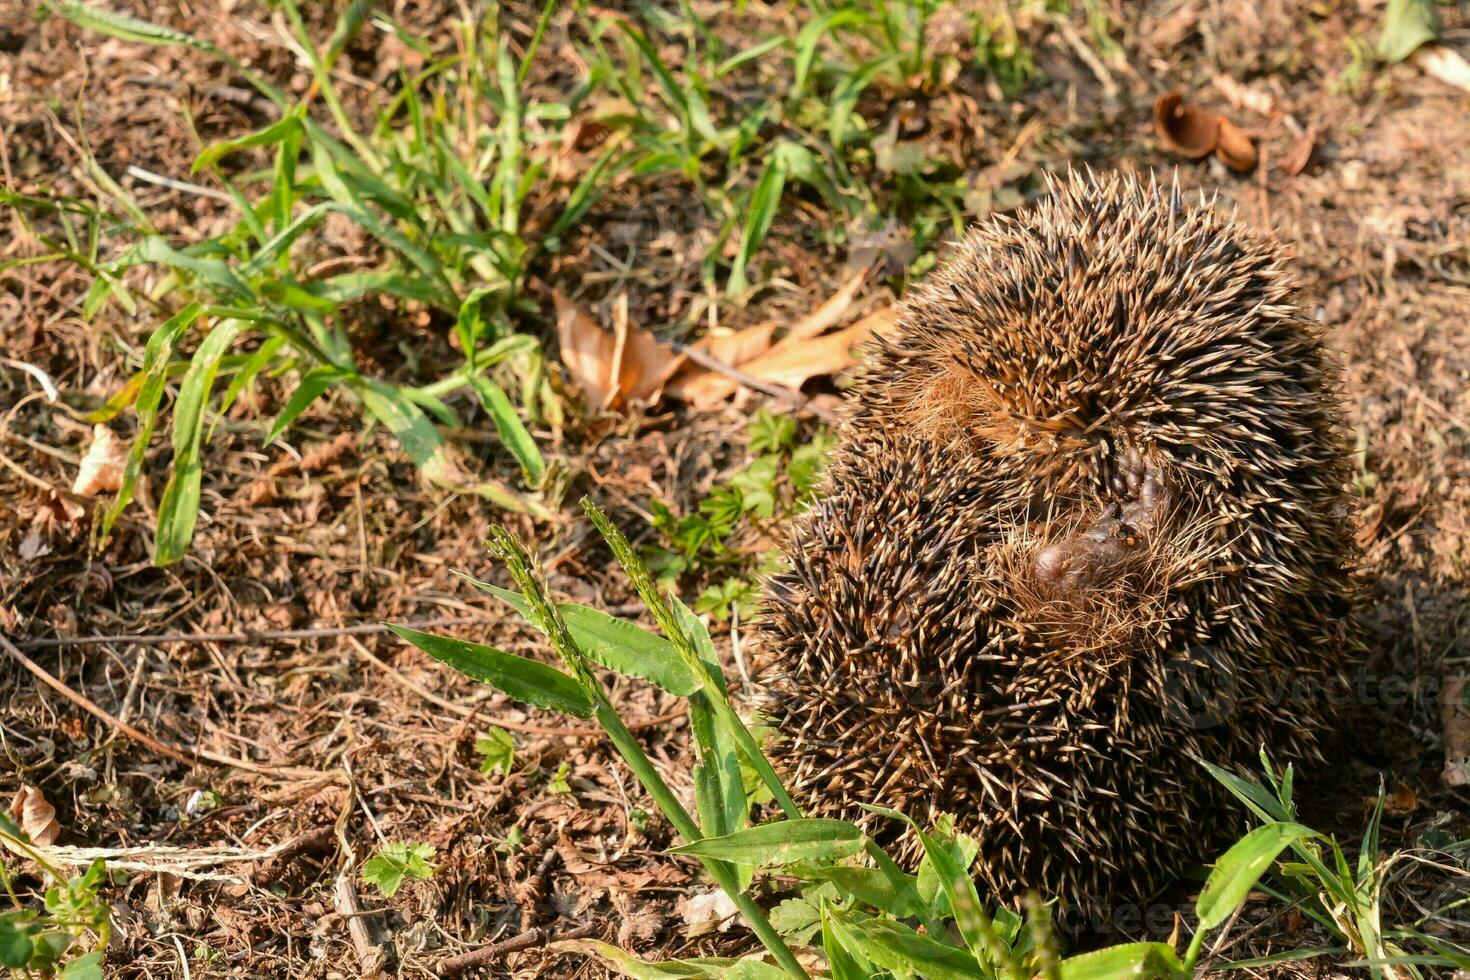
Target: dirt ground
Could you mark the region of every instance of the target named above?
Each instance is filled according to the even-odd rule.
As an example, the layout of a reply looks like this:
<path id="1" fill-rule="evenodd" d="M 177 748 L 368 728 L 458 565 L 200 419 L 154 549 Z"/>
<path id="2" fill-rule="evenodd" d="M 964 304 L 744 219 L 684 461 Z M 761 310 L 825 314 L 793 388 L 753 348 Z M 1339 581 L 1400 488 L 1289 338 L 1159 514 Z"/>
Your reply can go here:
<path id="1" fill-rule="evenodd" d="M 67 495 L 89 428 L 46 398 L 14 361 L 39 366 L 65 391 L 105 396 L 125 379 L 114 351 L 139 347 L 153 323 L 111 310 L 90 324 L 78 315 L 88 277 L 55 262 L 0 273 L 0 632 L 76 697 L 42 684 L 12 656 L 0 657 L 0 792 L 35 785 L 56 808 L 65 844 L 143 850 L 155 867 L 118 875 L 108 894 L 115 916 L 108 975 L 123 977 L 359 976 L 375 956 L 401 976 L 432 976 L 445 958 L 540 929 L 481 969 L 484 976 L 602 976 L 603 967 L 535 941 L 590 934 L 649 956 L 705 954 L 731 937 L 689 937 L 677 906 L 704 886 L 690 861 L 661 855 L 670 833 L 601 738 L 477 687 L 372 627 L 384 621 L 436 623 L 515 652 L 545 656 L 531 631 L 455 577 L 458 570 L 499 580 L 480 544 L 498 515 L 477 499 L 427 492 L 381 433 L 361 441 L 356 421 L 321 403 L 281 444 L 261 448 L 277 389 L 231 413 L 206 449 L 203 522 L 188 559 L 162 571 L 147 562 L 154 485 L 97 549 L 94 513 Z M 1240 218 L 1290 246 L 1310 309 L 1344 363 L 1343 406 L 1359 452 L 1357 506 L 1372 643 L 1369 681 L 1331 773 L 1304 773 L 1308 822 L 1356 840 L 1381 774 L 1390 791 L 1384 849 L 1417 847 L 1432 830 L 1465 837 L 1470 794 L 1443 784 L 1439 684 L 1470 656 L 1470 95 L 1406 66 L 1363 66 L 1353 50 L 1375 38 L 1379 5 L 1175 0 L 1114 8 L 1121 58 L 1082 57 L 1071 38 L 1051 32 L 1036 50 L 1037 79 L 1014 100 L 964 75 L 950 98 L 919 107 L 973 180 L 1001 203 L 1034 192 L 1036 175 L 1077 165 L 1169 172 L 1238 206 Z M 0 13 L 0 165 L 6 186 L 20 191 L 67 182 L 83 134 L 110 174 L 132 165 L 183 178 L 196 149 L 182 110 L 208 139 L 267 121 L 210 57 L 104 39 L 7 5 Z M 665 407 L 614 423 L 569 427 L 561 452 L 574 475 L 556 520 L 508 519 L 544 559 L 553 587 L 574 600 L 636 613 L 574 501 L 588 491 L 640 536 L 649 498 L 686 504 L 741 460 L 742 408 L 704 416 Z M 643 273 L 625 277 L 607 250 L 573 249 L 555 272 L 598 310 L 623 291 L 639 321 L 655 327 L 698 283 L 681 243 L 647 217 L 656 207 L 639 188 L 614 189 L 586 220 L 586 244 L 616 236 Z M 1259 135 L 1266 163 L 1252 176 L 1169 157 L 1152 134 L 1153 98 L 1176 86 Z M 287 85 L 302 81 L 259 4 L 181 1 L 116 5 L 207 37 Z M 832 294 L 847 258 L 814 235 L 775 234 L 767 250 L 786 283 L 731 318 L 785 320 Z M 360 887 L 353 916 L 340 888 L 381 838 L 431 843 L 443 869 L 388 899 Z M 680 790 L 687 790 L 687 730 L 670 705 L 642 688 L 619 692 L 619 704 Z M 1332 942 L 1262 900 L 1215 952 L 1229 959 Z M 220 206 L 210 199 L 142 185 L 138 189 L 167 234 L 210 228 Z M 472 744 L 489 719 L 515 732 L 518 767 L 512 776 L 482 776 Z M 1412 921 L 1436 881 L 1410 867 L 1387 902 L 1384 921 Z M 0 216 L 0 262 L 40 250 L 13 217 Z M 1308 128 L 1321 134 L 1316 163 L 1295 177 L 1278 168 Z M 1260 976 L 1349 976 L 1331 957 Z M 1452 44 L 1470 39 L 1463 7 L 1443 7 Z M 1269 117 L 1232 98 L 1232 81 L 1275 105 Z M 427 28 L 443 10 L 400 2 L 398 14 Z M 171 759 L 158 745 L 247 764 Z M 284 460 L 269 500 L 249 490 Z M 570 793 L 551 792 L 547 777 L 565 762 Z M 364 54 L 349 67 L 372 86 L 374 62 Z M 113 715 L 111 724 L 78 706 L 77 697 Z"/>

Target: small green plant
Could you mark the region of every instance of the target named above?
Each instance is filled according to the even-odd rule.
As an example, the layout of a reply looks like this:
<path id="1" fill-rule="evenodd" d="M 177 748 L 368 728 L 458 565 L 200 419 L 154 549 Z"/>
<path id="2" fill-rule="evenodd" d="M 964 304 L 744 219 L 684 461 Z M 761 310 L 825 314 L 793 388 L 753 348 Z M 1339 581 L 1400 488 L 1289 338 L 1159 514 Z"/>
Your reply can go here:
<path id="1" fill-rule="evenodd" d="M 650 503 L 654 526 L 660 533 L 664 543 L 648 549 L 644 557 L 664 587 L 718 578 L 704 587 L 695 605 L 695 612 L 709 613 L 722 620 L 735 613 L 745 617 L 754 612 L 761 579 L 779 568 L 773 555 L 754 557 L 740 546 L 741 531 L 758 531 L 794 516 L 807 506 L 822 476 L 834 438 L 825 428 L 818 428 L 807 443 L 801 443 L 795 418 L 761 409 L 747 426 L 748 447 L 754 458 L 744 470 L 714 488 L 696 505 L 695 512 L 679 516 L 659 500 Z"/>
<path id="2" fill-rule="evenodd" d="M 1046 904 L 1030 900 L 1025 918 L 1004 907 L 989 912 L 969 871 L 982 846 L 942 818 L 926 830 L 898 811 L 868 808 L 905 826 L 922 845 L 923 857 L 914 874 L 902 869 L 856 825 L 841 820 L 805 818 L 730 700 L 709 632 L 678 598 L 663 593 L 626 538 L 593 503 L 584 507 L 661 630 L 657 634 L 585 606 L 552 602 L 522 545 L 504 529 L 493 530 L 490 549 L 508 568 L 517 590 L 476 583 L 513 606 L 547 637 L 562 669 L 483 645 L 394 626 L 393 632 L 440 661 L 529 705 L 595 719 L 681 840 L 670 852 L 695 857 L 733 902 L 765 949 L 764 955 L 646 963 L 609 944 L 580 940 L 558 945 L 599 955 L 627 975 L 758 978 L 824 976 L 840 980 L 880 977 L 973 977 L 997 980 L 1103 980 L 1116 977 L 1177 978 L 1196 976 L 1205 938 L 1229 921 L 1270 870 L 1300 894 L 1284 896 L 1351 942 L 1372 970 L 1388 964 L 1446 964 L 1466 961 L 1457 947 L 1414 932 L 1432 953 L 1407 958 L 1398 940 L 1411 936 L 1401 929 L 1390 939 L 1379 927 L 1376 812 L 1354 872 L 1339 844 L 1295 821 L 1290 767 L 1279 778 L 1263 756 L 1271 788 L 1213 767 L 1213 771 L 1263 822 L 1216 861 L 1195 903 L 1196 927 L 1183 949 L 1167 942 L 1135 942 L 1062 958 Z M 687 702 L 695 748 L 694 813 L 674 794 L 610 702 L 596 667 L 641 679 Z M 778 814 L 753 826 L 755 784 Z M 765 909 L 782 887 L 777 878 L 800 883 L 795 894 Z M 797 950 L 826 963 L 816 974 L 807 974 Z M 1302 863 L 1276 861 L 1290 847 Z M 1304 949 L 1283 957 L 1319 955 Z"/>
<path id="3" fill-rule="evenodd" d="M 106 874 L 105 862 L 98 858 L 80 875 L 68 876 L 55 866 L 10 817 L 0 812 L 0 847 L 35 864 L 50 883 L 42 896 L 42 906 L 39 910 L 23 901 L 15 886 L 12 869 L 0 859 L 0 884 L 12 907 L 0 913 L 0 966 L 19 976 L 57 976 L 73 980 L 103 980 L 101 965 L 110 934 L 109 906 L 97 894 Z"/>
<path id="4" fill-rule="evenodd" d="M 428 844 L 416 842 L 391 842 L 385 844 L 362 865 L 361 874 L 364 881 L 374 886 L 385 896 L 392 897 L 399 889 L 405 880 L 428 880 L 437 870 L 431 863 L 435 856 L 435 848 Z"/>
<path id="5" fill-rule="evenodd" d="M 224 190 L 165 181 L 234 204 L 236 224 L 210 239 L 179 244 L 159 233 L 146 210 L 90 157 L 85 160 L 101 204 L 0 193 L 20 214 L 45 212 L 59 230 L 59 237 L 32 229 L 56 259 L 70 259 L 94 276 L 82 309 L 89 319 L 110 302 L 130 313 L 146 308 L 159 318 L 134 377 L 90 417 L 105 422 L 131 407 L 138 423 L 121 490 L 104 518 L 104 534 L 133 496 L 153 431 L 163 421 L 166 384 L 180 378 L 171 413 L 174 461 L 158 507 L 155 562 L 166 565 L 186 553 L 197 521 L 201 488 L 201 446 L 230 407 L 258 377 L 295 375 L 296 383 L 264 436 L 275 441 L 315 401 L 334 390 L 359 403 L 367 418 L 385 427 L 428 479 L 443 486 L 472 490 L 509 509 L 545 513 L 539 502 L 502 484 L 465 475 L 436 426 L 464 424 L 446 396 L 467 390 L 485 412 L 529 489 L 540 486 L 548 468 L 521 415 L 534 422 L 559 413 L 536 338 L 515 329 L 516 318 L 536 309 L 523 290 L 530 271 L 591 206 L 614 160 L 606 153 L 570 188 L 558 212 L 542 213 L 532 235 L 525 212 L 530 192 L 554 179 L 525 153 L 532 133 L 567 121 L 570 105 L 527 102 L 521 89 L 542 33 L 538 32 L 518 59 L 494 18 L 470 18 L 456 28 L 457 51 L 401 78 L 397 94 L 380 105 L 369 129 L 355 127 L 334 87 L 332 68 L 355 37 L 369 27 L 427 55 L 430 46 L 385 20 L 371 18 L 371 2 L 352 0 L 325 46 L 311 40 L 295 0 L 278 2 L 313 79 L 297 101 L 234 61 L 231 66 L 273 104 L 279 116 L 262 129 L 203 147 L 192 167 Z M 427 384 L 405 384 L 375 375 L 363 363 L 384 358 L 381 349 L 366 350 L 384 317 L 397 323 L 417 319 L 449 337 L 462 362 Z M 188 47 L 230 60 L 211 45 L 183 33 L 72 0 L 47 8 L 87 29 L 139 44 Z M 401 359 L 412 374 L 419 368 L 415 344 L 405 336 L 386 338 L 390 360 Z M 137 295 L 127 285 L 127 272 L 140 265 L 156 272 L 155 286 Z M 269 168 L 237 173 L 226 166 L 247 160 L 246 154 L 269 155 Z M 322 255 L 324 233 L 341 243 Z M 312 114 L 324 105 L 331 129 Z M 506 390 L 520 391 L 519 408 Z"/>
<path id="6" fill-rule="evenodd" d="M 481 757 L 480 772 L 487 774 L 498 772 L 509 774 L 514 766 L 514 740 L 508 731 L 500 728 L 493 728 L 475 740 L 474 750 Z"/>

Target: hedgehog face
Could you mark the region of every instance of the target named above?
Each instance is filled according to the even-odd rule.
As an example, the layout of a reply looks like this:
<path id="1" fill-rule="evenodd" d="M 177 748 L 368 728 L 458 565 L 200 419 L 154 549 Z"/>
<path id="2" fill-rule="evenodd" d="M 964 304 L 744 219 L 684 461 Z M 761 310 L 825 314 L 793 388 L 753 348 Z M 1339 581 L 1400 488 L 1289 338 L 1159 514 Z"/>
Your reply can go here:
<path id="1" fill-rule="evenodd" d="M 942 808 L 983 843 L 978 871 L 1002 901 L 1033 887 L 1074 904 L 1145 895 L 1161 870 L 1201 857 L 1219 808 L 1215 782 L 1192 758 L 1248 765 L 1263 742 L 1285 757 L 1310 758 L 1329 719 L 1327 699 L 1296 694 L 1326 689 L 1356 645 L 1348 577 L 1352 536 L 1343 524 L 1344 459 L 1332 398 L 1332 375 L 1315 335 L 1289 304 L 1290 286 L 1276 251 L 1210 210 L 1129 180 L 1070 179 L 1032 212 L 981 226 L 901 305 L 898 336 L 878 343 L 854 388 L 854 417 L 831 468 L 827 498 L 794 529 L 790 570 L 773 581 L 761 636 L 766 709 L 782 738 L 772 753 L 810 809 L 854 819 L 914 854 L 915 847 L 857 805 L 880 803 L 921 819 Z M 1228 711 L 1188 710 L 1228 691 Z"/>

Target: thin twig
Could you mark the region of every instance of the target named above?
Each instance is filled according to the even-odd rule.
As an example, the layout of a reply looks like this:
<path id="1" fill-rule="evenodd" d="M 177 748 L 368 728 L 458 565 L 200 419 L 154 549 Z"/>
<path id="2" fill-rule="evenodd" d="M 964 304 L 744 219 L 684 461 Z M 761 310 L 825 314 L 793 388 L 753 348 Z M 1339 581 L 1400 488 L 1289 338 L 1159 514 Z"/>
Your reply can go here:
<path id="1" fill-rule="evenodd" d="M 673 349 L 698 365 L 732 380 L 743 386 L 809 411 L 824 421 L 830 422 L 835 420 L 835 414 L 812 401 L 796 389 L 766 381 L 723 362 L 698 346 L 674 342 Z"/>
<path id="2" fill-rule="evenodd" d="M 329 780 L 336 778 L 333 774 L 294 767 L 276 767 L 259 764 L 195 747 L 181 749 L 165 744 L 111 714 L 52 675 L 29 658 L 4 635 L 0 633 L 0 647 L 38 679 L 73 703 L 154 752 L 188 765 L 202 764 L 206 762 L 279 778 Z"/>
<path id="3" fill-rule="evenodd" d="M 367 635 L 387 632 L 390 628 L 382 622 L 338 627 L 320 627 L 270 631 L 243 630 L 235 632 L 97 635 L 80 637 L 49 637 L 23 641 L 18 645 L 24 649 L 100 645 L 163 645 L 177 643 L 253 643 L 328 638 L 340 636 Z M 476 617 L 435 618 L 401 624 L 410 628 L 423 630 L 478 623 L 497 623 L 501 617 Z"/>
<path id="4" fill-rule="evenodd" d="M 487 965 L 510 953 L 519 952 L 547 945 L 553 938 L 539 928 L 532 928 L 503 941 L 445 959 L 439 964 L 438 971 L 443 976 L 454 976 L 472 969 Z M 558 942 L 587 937 L 597 932 L 597 924 L 586 924 L 575 928 L 554 939 Z"/>

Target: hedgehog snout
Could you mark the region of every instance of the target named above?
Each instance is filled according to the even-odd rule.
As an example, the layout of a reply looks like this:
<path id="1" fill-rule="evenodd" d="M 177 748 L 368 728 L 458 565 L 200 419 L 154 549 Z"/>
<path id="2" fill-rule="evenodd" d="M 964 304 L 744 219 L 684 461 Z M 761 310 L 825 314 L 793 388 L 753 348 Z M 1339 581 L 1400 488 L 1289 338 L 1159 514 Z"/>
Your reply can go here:
<path id="1" fill-rule="evenodd" d="M 1135 450 L 1126 453 L 1111 486 L 1121 495 L 1128 494 L 1127 499 L 1109 503 L 1097 518 L 1077 532 L 1039 548 L 1033 560 L 1033 571 L 1036 579 L 1054 598 L 1079 598 L 1083 592 L 1113 583 L 1132 557 L 1143 553 L 1151 535 L 1159 530 L 1168 501 L 1168 494 L 1157 463 Z"/>

